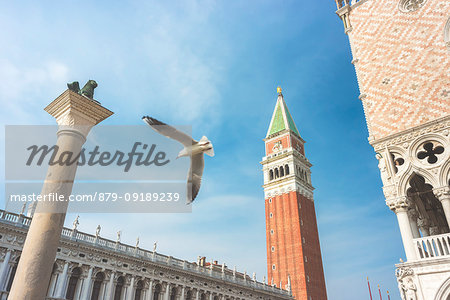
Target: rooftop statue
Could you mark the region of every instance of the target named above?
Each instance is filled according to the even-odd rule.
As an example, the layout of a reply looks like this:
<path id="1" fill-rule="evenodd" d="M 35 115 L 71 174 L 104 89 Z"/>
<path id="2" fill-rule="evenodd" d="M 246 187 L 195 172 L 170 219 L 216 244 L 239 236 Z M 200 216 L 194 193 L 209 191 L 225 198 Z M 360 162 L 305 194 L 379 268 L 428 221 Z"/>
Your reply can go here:
<path id="1" fill-rule="evenodd" d="M 87 97 L 92 100 L 94 100 L 93 95 L 94 97 L 94 90 L 98 85 L 95 80 L 89 80 L 80 91 L 80 88 L 78 80 L 71 83 L 68 83 L 67 85 L 69 89 L 81 95 L 83 95 Z"/>

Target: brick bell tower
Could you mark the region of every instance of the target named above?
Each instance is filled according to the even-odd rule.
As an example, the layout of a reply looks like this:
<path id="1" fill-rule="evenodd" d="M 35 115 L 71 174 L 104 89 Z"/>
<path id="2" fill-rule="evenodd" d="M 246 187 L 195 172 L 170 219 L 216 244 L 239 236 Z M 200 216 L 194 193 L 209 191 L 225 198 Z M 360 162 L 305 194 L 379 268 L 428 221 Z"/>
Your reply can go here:
<path id="1" fill-rule="evenodd" d="M 313 196 L 313 187 L 311 183 L 311 164 L 305 156 L 304 143 L 289 112 L 281 92 L 281 88 L 277 87 L 278 97 L 268 131 L 265 140 L 265 156 L 262 161 L 264 177 L 264 183 L 266 222 L 267 255 L 268 277 L 271 284 L 284 289 L 290 289 L 297 300 L 326 300 L 327 298 Z"/>

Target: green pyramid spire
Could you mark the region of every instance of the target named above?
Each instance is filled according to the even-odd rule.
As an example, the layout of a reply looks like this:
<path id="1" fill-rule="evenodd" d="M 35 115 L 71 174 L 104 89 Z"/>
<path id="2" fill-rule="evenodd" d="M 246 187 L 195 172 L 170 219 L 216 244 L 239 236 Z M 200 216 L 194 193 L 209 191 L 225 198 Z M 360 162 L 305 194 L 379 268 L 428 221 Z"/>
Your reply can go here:
<path id="1" fill-rule="evenodd" d="M 299 136 L 300 135 L 290 113 L 287 107 L 281 92 L 281 88 L 277 88 L 278 93 L 278 97 L 274 112 L 271 121 L 268 132 L 266 138 L 274 134 L 284 130 L 289 129 Z"/>

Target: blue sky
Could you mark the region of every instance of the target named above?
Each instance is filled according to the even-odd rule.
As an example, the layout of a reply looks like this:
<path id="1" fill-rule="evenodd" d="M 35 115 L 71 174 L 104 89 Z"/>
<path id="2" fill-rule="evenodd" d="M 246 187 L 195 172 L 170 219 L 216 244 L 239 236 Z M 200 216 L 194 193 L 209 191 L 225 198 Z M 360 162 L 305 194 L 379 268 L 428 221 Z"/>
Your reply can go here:
<path id="1" fill-rule="evenodd" d="M 367 132 L 347 37 L 335 12 L 335 1 L 248 1 L 76 1 L 24 1 L 20 2 L 0 1 L 0 119 L 3 124 L 55 124 L 54 119 L 42 110 L 64 90 L 66 82 L 77 80 L 82 84 L 89 79 L 97 80 L 96 98 L 116 114 L 102 124 L 141 124 L 140 117 L 147 113 L 171 124 L 192 125 L 194 138 L 206 135 L 214 144 L 216 157 L 207 159 L 203 185 L 191 214 L 82 214 L 79 229 L 93 233 L 98 223 L 102 225 L 102 235 L 114 239 L 116 230 L 122 230 L 122 241 L 134 244 L 138 235 L 142 247 L 151 248 L 157 239 L 159 252 L 194 261 L 200 255 L 226 262 L 228 266 L 257 273 L 259 280 L 266 273 L 264 207 L 260 161 L 264 153 L 263 141 L 276 100 L 276 86 L 280 85 L 291 113 L 302 136 L 306 141 L 306 155 L 313 164 L 312 177 L 329 300 L 369 299 L 365 279 L 369 275 L 374 288 L 379 283 L 384 290 L 389 289 L 394 300 L 398 294 L 393 265 L 404 255 L 395 215 L 385 206 L 374 152 L 367 140 Z M 3 145 L 1 148 L 0 167 L 4 168 Z M 68 215 L 66 224 L 71 224 L 75 216 Z"/>

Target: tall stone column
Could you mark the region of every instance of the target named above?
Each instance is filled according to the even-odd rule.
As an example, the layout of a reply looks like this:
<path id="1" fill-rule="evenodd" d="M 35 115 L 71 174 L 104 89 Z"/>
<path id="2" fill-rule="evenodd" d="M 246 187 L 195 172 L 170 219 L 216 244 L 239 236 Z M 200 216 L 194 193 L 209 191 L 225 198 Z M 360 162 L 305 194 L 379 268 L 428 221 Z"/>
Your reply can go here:
<path id="1" fill-rule="evenodd" d="M 55 296 L 57 298 L 64 298 L 64 292 L 65 284 L 67 279 L 69 266 L 69 262 L 66 262 L 64 265 L 62 273 L 58 276 L 57 283 L 56 291 Z"/>
<path id="2" fill-rule="evenodd" d="M 90 297 L 89 293 L 92 281 L 92 275 L 94 267 L 90 267 L 88 273 L 86 280 L 85 278 L 85 283 L 83 286 L 83 288 L 81 296 L 81 300 L 89 300 Z"/>
<path id="3" fill-rule="evenodd" d="M 153 280 L 150 280 L 148 288 L 146 292 L 146 300 L 152 300 L 153 298 Z"/>
<path id="4" fill-rule="evenodd" d="M 407 260 L 412 261 L 417 259 L 416 253 L 414 248 L 413 237 L 410 221 L 408 214 L 408 210 L 410 206 L 410 200 L 405 196 L 399 197 L 392 199 L 386 201 L 391 210 L 393 210 L 397 216 L 398 221 L 403 243 Z"/>
<path id="5" fill-rule="evenodd" d="M 29 229 L 15 277 L 8 300 L 43 300 L 45 297 L 63 226 L 68 205 L 68 201 L 44 201 L 38 203 Z M 66 91 L 44 109 L 55 118 L 59 126 L 56 145 L 60 148 L 58 153 L 71 152 L 74 158 L 79 154 L 89 132 L 92 127 L 112 115 L 113 113 L 99 104 L 70 90 Z M 64 199 L 68 199 L 71 193 L 77 166 L 76 162 L 68 166 L 56 164 L 49 166 L 41 195 L 49 195 L 53 193 L 64 196 Z"/>
<path id="6" fill-rule="evenodd" d="M 167 283 L 166 287 L 166 291 L 164 295 L 164 300 L 169 300 L 170 298 L 170 284 Z"/>
<path id="7" fill-rule="evenodd" d="M 110 279 L 107 285 L 107 291 L 106 293 L 105 300 L 109 300 L 113 299 L 114 287 L 114 282 L 115 272 L 111 272 L 110 277 Z"/>
<path id="8" fill-rule="evenodd" d="M 132 276 L 131 279 L 130 285 L 128 291 L 126 299 L 133 299 L 134 287 L 135 280 L 135 276 Z"/>
<path id="9" fill-rule="evenodd" d="M 181 295 L 180 299 L 183 300 L 185 299 L 185 288 L 187 287 L 183 286 L 181 288 Z"/>
<path id="10" fill-rule="evenodd" d="M 437 189 L 433 191 L 436 197 L 441 202 L 447 222 L 450 228 L 450 187 L 442 187 Z"/>
<path id="11" fill-rule="evenodd" d="M 5 256 L 5 257 L 1 266 L 0 273 L 0 290 L 4 290 L 5 288 L 7 275 L 9 267 L 9 263 L 11 255 L 11 249 L 7 249 Z"/>

